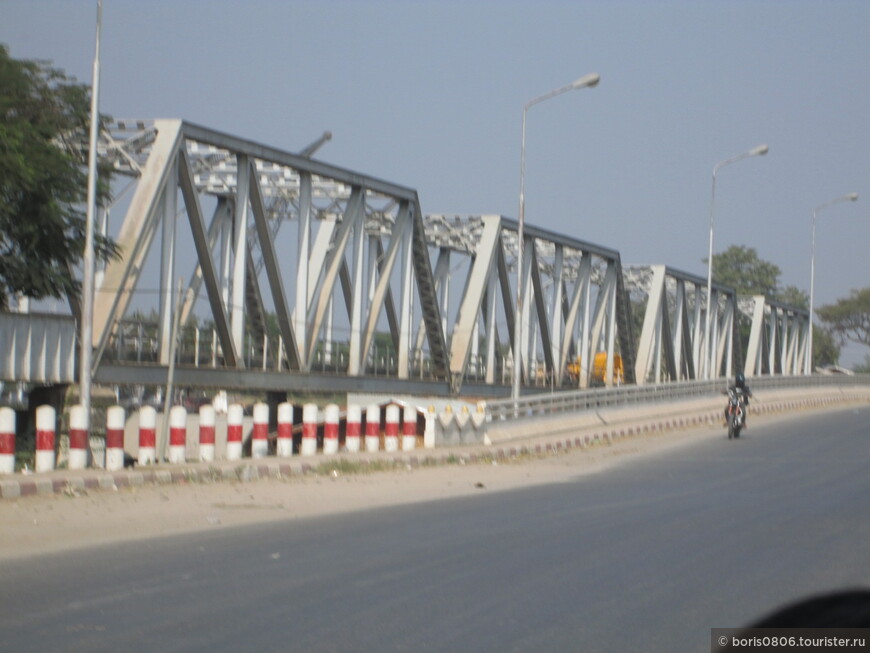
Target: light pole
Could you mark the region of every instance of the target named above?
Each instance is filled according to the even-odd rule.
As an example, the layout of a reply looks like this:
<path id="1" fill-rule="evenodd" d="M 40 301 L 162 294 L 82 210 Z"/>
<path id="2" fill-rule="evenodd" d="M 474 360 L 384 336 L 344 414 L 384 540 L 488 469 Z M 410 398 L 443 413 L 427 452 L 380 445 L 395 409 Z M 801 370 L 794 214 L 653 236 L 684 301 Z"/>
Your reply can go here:
<path id="1" fill-rule="evenodd" d="M 81 310 L 81 333 L 79 370 L 80 400 L 87 422 L 87 430 L 90 431 L 93 318 L 95 264 L 94 241 L 94 226 L 97 197 L 97 146 L 99 122 L 100 45 L 102 10 L 102 0 L 97 0 L 96 49 L 93 67 L 88 162 L 88 179 L 85 245 L 83 259 L 82 299 Z"/>
<path id="2" fill-rule="evenodd" d="M 811 278 L 810 289 L 809 322 L 808 339 L 805 363 L 805 370 L 807 374 L 812 374 L 813 348 L 813 327 L 814 305 L 814 274 L 815 240 L 817 212 L 821 209 L 836 203 L 847 201 L 855 201 L 859 198 L 858 193 L 850 193 L 813 208 L 811 251 Z"/>
<path id="3" fill-rule="evenodd" d="M 716 176 L 719 169 L 729 164 L 734 163 L 749 157 L 765 155 L 769 150 L 768 145 L 763 144 L 741 154 L 718 163 L 714 166 L 712 176 L 712 185 L 709 232 L 708 262 L 707 281 L 707 308 L 705 332 L 705 352 L 704 361 L 705 373 L 704 378 L 709 379 L 713 376 L 715 350 L 711 342 L 711 321 L 714 308 L 712 304 L 712 264 L 713 248 L 715 201 Z"/>
<path id="4" fill-rule="evenodd" d="M 524 106 L 522 124 L 521 159 L 519 206 L 517 238 L 517 271 L 516 294 L 516 310 L 514 324 L 514 332 L 513 355 L 514 359 L 513 374 L 512 399 L 516 400 L 520 397 L 521 361 L 521 326 L 523 293 L 522 295 L 524 234 L 524 210 L 525 206 L 524 193 L 526 118 L 529 108 L 543 101 L 569 91 L 583 88 L 596 86 L 600 80 L 600 75 L 596 73 L 590 73 L 576 80 L 572 83 L 545 94 L 530 101 Z"/>

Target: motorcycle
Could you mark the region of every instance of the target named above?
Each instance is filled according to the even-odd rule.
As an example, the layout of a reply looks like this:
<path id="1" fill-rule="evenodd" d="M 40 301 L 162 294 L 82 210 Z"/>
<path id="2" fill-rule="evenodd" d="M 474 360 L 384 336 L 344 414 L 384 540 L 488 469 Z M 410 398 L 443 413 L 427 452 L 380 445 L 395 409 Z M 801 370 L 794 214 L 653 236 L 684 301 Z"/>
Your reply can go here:
<path id="1" fill-rule="evenodd" d="M 742 391 L 737 388 L 730 388 L 727 390 L 728 398 L 728 404 L 726 410 L 726 418 L 728 430 L 728 439 L 739 438 L 741 429 L 743 428 L 746 408 L 745 399 Z"/>

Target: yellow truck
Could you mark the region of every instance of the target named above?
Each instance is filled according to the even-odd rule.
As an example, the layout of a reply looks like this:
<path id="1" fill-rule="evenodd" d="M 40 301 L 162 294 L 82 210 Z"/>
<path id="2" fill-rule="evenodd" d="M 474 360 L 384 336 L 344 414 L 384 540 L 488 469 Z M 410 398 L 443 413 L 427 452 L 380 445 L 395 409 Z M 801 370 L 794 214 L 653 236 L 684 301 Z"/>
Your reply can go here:
<path id="1" fill-rule="evenodd" d="M 595 354 L 593 364 L 591 379 L 591 385 L 605 385 L 607 365 L 607 353 L 602 351 Z M 618 385 L 624 383 L 624 371 L 622 359 L 619 354 L 615 354 L 613 360 L 613 384 Z M 568 364 L 568 373 L 574 382 L 579 381 L 581 366 L 581 357 L 579 356 Z"/>

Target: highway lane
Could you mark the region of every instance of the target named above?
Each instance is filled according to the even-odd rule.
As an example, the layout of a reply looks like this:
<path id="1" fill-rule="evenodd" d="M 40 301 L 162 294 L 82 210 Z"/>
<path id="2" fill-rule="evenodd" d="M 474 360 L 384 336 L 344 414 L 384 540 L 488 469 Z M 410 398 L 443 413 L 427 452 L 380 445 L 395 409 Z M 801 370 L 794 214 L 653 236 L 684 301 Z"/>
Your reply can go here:
<path id="1" fill-rule="evenodd" d="M 637 460 L 573 482 L 413 506 L 163 539 L 15 562 L 0 574 L 0 651 L 56 650 L 81 651 L 709 651 L 709 628 L 739 626 L 792 599 L 827 589 L 870 585 L 867 543 L 870 539 L 870 444 L 869 407 L 754 424 L 738 442 L 721 438 Z"/>

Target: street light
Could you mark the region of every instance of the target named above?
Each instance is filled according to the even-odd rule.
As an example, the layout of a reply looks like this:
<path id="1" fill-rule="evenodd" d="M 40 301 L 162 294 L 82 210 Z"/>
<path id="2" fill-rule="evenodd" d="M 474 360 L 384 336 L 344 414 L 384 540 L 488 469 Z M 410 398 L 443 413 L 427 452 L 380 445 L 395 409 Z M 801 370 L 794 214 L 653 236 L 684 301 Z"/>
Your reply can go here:
<path id="1" fill-rule="evenodd" d="M 521 361 L 520 349 L 521 345 L 522 290 L 524 235 L 524 212 L 525 208 L 524 191 L 526 118 L 529 107 L 566 92 L 583 88 L 596 86 L 600 80 L 600 75 L 596 73 L 590 73 L 569 84 L 529 101 L 523 108 L 521 152 L 521 167 L 518 224 L 516 303 L 513 352 L 514 357 L 512 399 L 517 400 L 520 395 Z"/>
<path id="2" fill-rule="evenodd" d="M 847 201 L 857 201 L 858 197 L 858 193 L 850 193 L 813 208 L 812 230 L 811 263 L 810 302 L 809 307 L 809 321 L 808 340 L 805 363 L 805 370 L 807 374 L 812 374 L 813 348 L 813 329 L 814 295 L 814 272 L 815 242 L 816 224 L 817 212 L 821 209 L 836 203 Z"/>
<path id="3" fill-rule="evenodd" d="M 707 308 L 705 332 L 705 355 L 704 359 L 706 380 L 712 378 L 713 364 L 713 359 L 715 355 L 715 349 L 710 341 L 711 337 L 711 319 L 713 310 L 712 301 L 712 265 L 713 247 L 716 176 L 719 169 L 729 164 L 734 163 L 749 157 L 766 155 L 769 149 L 767 144 L 763 144 L 741 154 L 718 163 L 714 166 L 712 176 L 712 186 L 710 216 L 707 283 Z"/>

